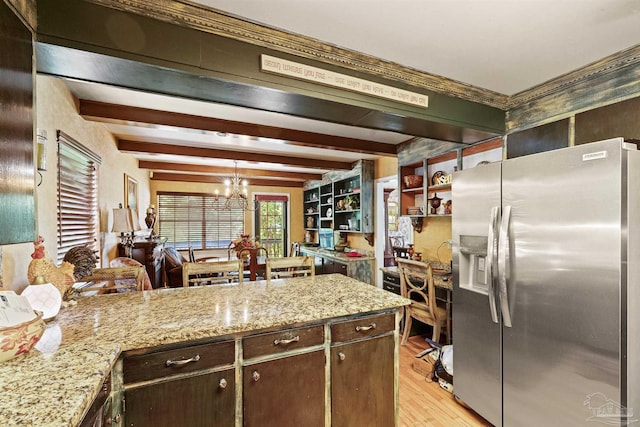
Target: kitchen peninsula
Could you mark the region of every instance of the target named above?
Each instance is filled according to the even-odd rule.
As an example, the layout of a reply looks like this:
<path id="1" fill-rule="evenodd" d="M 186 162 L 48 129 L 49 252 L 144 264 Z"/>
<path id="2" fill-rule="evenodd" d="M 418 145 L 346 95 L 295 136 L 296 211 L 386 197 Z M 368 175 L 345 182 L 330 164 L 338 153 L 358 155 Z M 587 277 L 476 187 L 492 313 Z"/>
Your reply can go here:
<path id="1" fill-rule="evenodd" d="M 156 425 L 155 418 L 194 416 L 197 423 L 181 423 L 185 425 L 207 425 L 215 420 L 216 425 L 278 425 L 282 416 L 303 421 L 304 425 L 347 425 L 356 417 L 383 417 L 388 426 L 397 423 L 398 309 L 410 301 L 339 274 L 198 288 L 158 290 L 79 298 L 77 305 L 64 308 L 50 324 L 41 342 L 28 354 L 0 364 L 0 426 L 77 426 L 111 374 L 112 390 L 108 412 L 115 425 L 144 425 L 133 420 L 144 419 L 147 425 Z M 175 405 L 153 405 L 153 400 L 168 394 Z M 362 399 L 349 387 L 372 388 L 371 394 L 361 393 Z M 193 403 L 194 389 L 211 391 Z M 377 394 L 378 402 L 374 412 L 370 399 Z M 296 411 L 296 404 L 305 405 L 305 410 Z M 280 404 L 288 405 L 279 413 Z M 265 405 L 269 416 L 264 418 Z M 302 394 L 296 387 L 304 387 Z"/>

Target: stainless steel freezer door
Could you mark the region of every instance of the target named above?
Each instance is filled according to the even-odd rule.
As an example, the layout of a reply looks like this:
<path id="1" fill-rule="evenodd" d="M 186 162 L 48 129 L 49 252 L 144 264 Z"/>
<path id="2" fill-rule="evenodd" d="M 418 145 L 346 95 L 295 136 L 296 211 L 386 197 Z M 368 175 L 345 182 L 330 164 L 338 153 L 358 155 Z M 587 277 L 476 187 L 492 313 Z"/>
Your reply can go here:
<path id="1" fill-rule="evenodd" d="M 620 391 L 621 303 L 620 277 L 621 273 L 621 158 L 620 141 L 590 144 L 503 161 L 502 178 L 503 209 L 511 205 L 507 264 L 510 268 L 509 295 L 512 328 L 503 327 L 504 426 L 566 426 L 593 425 L 589 396 L 597 392 L 614 402 L 622 404 Z"/>
<path id="2" fill-rule="evenodd" d="M 452 196 L 455 207 L 452 220 L 454 290 L 453 291 L 453 313 L 454 371 L 454 393 L 478 413 L 496 426 L 501 426 L 501 408 L 502 398 L 500 349 L 501 337 L 499 324 L 492 322 L 488 296 L 482 292 L 461 288 L 460 283 L 481 275 L 470 271 L 461 271 L 461 264 L 478 272 L 486 267 L 486 259 L 483 266 L 478 263 L 462 262 L 460 250 L 461 236 L 469 236 L 471 241 L 481 238 L 487 239 L 492 208 L 500 205 L 500 163 L 494 163 L 455 173 L 452 182 Z M 469 254 L 463 256 L 474 256 Z"/>

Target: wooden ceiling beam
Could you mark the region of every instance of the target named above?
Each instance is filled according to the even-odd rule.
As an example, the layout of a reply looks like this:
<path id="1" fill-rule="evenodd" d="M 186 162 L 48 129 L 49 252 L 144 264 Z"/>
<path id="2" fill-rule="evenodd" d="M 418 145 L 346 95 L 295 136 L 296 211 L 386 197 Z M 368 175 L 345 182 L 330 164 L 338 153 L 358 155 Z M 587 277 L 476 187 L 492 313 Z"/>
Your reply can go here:
<path id="1" fill-rule="evenodd" d="M 253 153 L 241 151 L 220 150 L 205 148 L 143 142 L 120 139 L 118 141 L 118 150 L 126 152 L 151 153 L 158 154 L 177 155 L 216 159 L 226 159 L 253 162 L 262 162 L 305 167 L 317 169 L 344 170 L 351 170 L 353 165 L 349 162 L 345 162 L 307 158 L 293 157 L 260 153 Z"/>
<path id="2" fill-rule="evenodd" d="M 232 167 L 224 167 L 210 166 L 198 164 L 192 164 L 168 162 L 145 161 L 141 160 L 138 163 L 139 168 L 145 169 L 171 171 L 192 172 L 204 173 L 228 176 L 235 173 L 236 169 Z M 318 173 L 288 172 L 273 170 L 258 169 L 238 168 L 237 171 L 242 177 L 271 177 L 284 179 L 305 181 L 310 180 L 322 180 L 322 174 Z"/>
<path id="3" fill-rule="evenodd" d="M 120 105 L 80 99 L 79 114 L 89 120 L 108 122 L 113 121 L 126 121 L 169 126 L 260 137 L 282 140 L 291 145 L 313 147 L 363 153 L 382 156 L 396 156 L 396 145 L 365 140 L 276 127 L 258 124 L 219 119 L 215 118 Z"/>
<path id="4" fill-rule="evenodd" d="M 193 182 L 217 184 L 223 185 L 223 178 L 209 175 L 198 175 L 175 173 L 153 172 L 151 179 L 153 180 L 187 182 Z M 287 187 L 292 188 L 302 188 L 304 183 L 300 181 L 272 180 L 268 179 L 250 179 L 249 182 L 249 186 Z"/>

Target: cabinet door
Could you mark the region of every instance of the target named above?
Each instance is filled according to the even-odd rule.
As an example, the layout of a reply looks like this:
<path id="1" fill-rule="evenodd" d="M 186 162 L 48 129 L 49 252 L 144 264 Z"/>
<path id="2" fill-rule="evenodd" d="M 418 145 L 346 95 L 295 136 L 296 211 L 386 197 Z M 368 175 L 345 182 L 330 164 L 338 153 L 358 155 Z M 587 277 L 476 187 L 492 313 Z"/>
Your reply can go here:
<path id="1" fill-rule="evenodd" d="M 222 427 L 235 427 L 235 369 L 227 370 L 161 382 L 125 390 L 125 426 L 130 427 L 140 426 L 169 427 L 207 427 L 211 426 Z"/>
<path id="2" fill-rule="evenodd" d="M 325 358 L 323 350 L 313 352 L 250 365 L 243 368 L 243 395 L 244 427 L 279 427 L 288 426 L 323 427 L 325 423 L 325 378 L 324 374 Z"/>
<path id="3" fill-rule="evenodd" d="M 332 427 L 349 427 L 353 426 L 382 427 L 395 426 L 394 337 L 391 335 L 366 340 L 338 345 L 331 348 L 331 401 Z"/>

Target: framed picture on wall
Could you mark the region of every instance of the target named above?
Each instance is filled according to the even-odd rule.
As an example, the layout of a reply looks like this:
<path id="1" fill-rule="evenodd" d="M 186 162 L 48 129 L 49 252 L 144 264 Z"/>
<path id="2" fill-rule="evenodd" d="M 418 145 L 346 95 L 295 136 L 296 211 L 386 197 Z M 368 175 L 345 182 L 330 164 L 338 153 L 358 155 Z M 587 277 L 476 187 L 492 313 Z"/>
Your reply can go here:
<path id="1" fill-rule="evenodd" d="M 138 184 L 136 180 L 127 174 L 125 174 L 124 177 L 125 186 L 124 190 L 125 196 L 125 206 L 128 207 L 137 212 L 138 210 Z"/>

